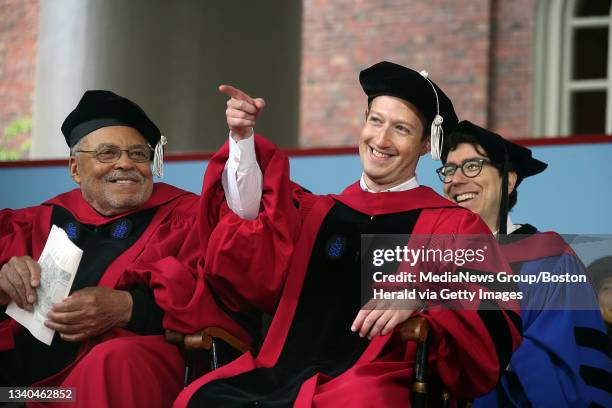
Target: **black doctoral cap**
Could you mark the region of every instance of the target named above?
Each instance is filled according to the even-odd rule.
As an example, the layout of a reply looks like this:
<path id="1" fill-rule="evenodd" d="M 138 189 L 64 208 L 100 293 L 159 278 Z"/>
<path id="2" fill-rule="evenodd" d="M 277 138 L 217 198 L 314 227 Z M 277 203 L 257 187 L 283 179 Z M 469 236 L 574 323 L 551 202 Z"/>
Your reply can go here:
<path id="1" fill-rule="evenodd" d="M 502 198 L 500 208 L 500 233 L 505 235 L 508 209 L 508 193 L 507 189 L 508 171 L 514 171 L 517 175 L 515 190 L 523 179 L 541 173 L 547 168 L 547 164 L 534 158 L 530 149 L 512 142 L 493 132 L 465 120 L 459 123 L 454 130 L 446 138 L 442 152 L 442 163 L 445 163 L 452 145 L 454 149 L 463 136 L 473 140 L 484 149 L 491 162 L 499 168 L 502 174 Z"/>
<path id="2" fill-rule="evenodd" d="M 458 119 L 451 101 L 448 97 L 433 81 L 428 78 L 428 74 L 425 70 L 418 72 L 406 67 L 386 61 L 382 61 L 360 72 L 360 83 L 368 98 L 368 104 L 376 97 L 384 95 L 393 96 L 407 101 L 416 107 L 426 120 L 424 128 L 430 127 L 431 145 L 431 156 L 436 160 L 440 159 L 444 134 L 449 134 L 457 124 Z"/>
<path id="3" fill-rule="evenodd" d="M 589 265 L 587 269 L 592 281 L 596 295 L 603 283 L 606 278 L 612 277 L 612 256 L 606 256 L 598 259 Z"/>
<path id="4" fill-rule="evenodd" d="M 166 143 L 166 139 L 155 124 L 137 104 L 126 98 L 107 90 L 87 90 L 73 111 L 65 119 L 61 127 L 68 146 L 72 148 L 81 139 L 90 133 L 100 128 L 111 126 L 128 126 L 138 130 L 155 150 L 153 173 L 159 177 L 163 177 L 163 147 Z"/>

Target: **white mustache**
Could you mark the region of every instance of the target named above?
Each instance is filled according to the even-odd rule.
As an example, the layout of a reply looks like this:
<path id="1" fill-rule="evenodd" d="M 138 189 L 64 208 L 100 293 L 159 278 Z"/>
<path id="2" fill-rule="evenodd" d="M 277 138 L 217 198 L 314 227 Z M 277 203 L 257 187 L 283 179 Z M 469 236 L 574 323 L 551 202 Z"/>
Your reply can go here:
<path id="1" fill-rule="evenodd" d="M 141 174 L 136 171 L 115 170 L 103 177 L 104 181 L 112 182 L 121 179 L 127 179 L 138 182 L 143 182 L 144 178 Z"/>

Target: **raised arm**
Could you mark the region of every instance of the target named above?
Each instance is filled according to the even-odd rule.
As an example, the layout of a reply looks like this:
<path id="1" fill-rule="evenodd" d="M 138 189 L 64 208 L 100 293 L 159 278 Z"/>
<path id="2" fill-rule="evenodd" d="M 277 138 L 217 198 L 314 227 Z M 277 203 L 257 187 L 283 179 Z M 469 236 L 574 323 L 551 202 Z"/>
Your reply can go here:
<path id="1" fill-rule="evenodd" d="M 262 173 L 257 161 L 254 144 L 253 129 L 257 117 L 266 104 L 262 98 L 252 98 L 242 91 L 229 85 L 220 85 L 219 90 L 231 98 L 227 102 L 226 116 L 228 126 L 230 130 L 229 145 L 229 157 L 224 169 L 222 177 L 222 182 L 228 207 L 239 216 L 244 219 L 252 220 L 256 218 L 260 208 L 262 185 Z"/>
<path id="2" fill-rule="evenodd" d="M 210 159 L 204 178 L 198 222 L 202 249 L 206 260 L 205 277 L 208 284 L 231 310 L 243 310 L 249 306 L 268 312 L 274 311 L 285 278 L 295 242 L 300 231 L 300 215 L 293 196 L 295 185 L 290 182 L 288 160 L 282 151 L 264 138 L 253 134 L 252 127 L 258 114 L 264 106 L 263 100 L 251 98 L 243 92 L 229 86 L 221 86 L 220 90 L 230 97 L 227 106 L 226 115 L 231 134 L 230 140 Z M 232 158 L 231 150 L 234 143 L 240 147 L 238 160 L 242 166 L 245 156 L 256 160 L 259 184 L 247 180 L 244 185 L 240 186 L 240 170 L 235 177 L 229 174 L 236 158 Z M 256 191 L 258 195 L 254 199 L 243 196 L 243 187 Z M 235 201 L 234 193 L 239 191 L 240 199 Z M 242 149 L 243 143 L 249 152 L 243 156 L 247 150 Z M 245 213 L 252 215 L 245 217 Z"/>

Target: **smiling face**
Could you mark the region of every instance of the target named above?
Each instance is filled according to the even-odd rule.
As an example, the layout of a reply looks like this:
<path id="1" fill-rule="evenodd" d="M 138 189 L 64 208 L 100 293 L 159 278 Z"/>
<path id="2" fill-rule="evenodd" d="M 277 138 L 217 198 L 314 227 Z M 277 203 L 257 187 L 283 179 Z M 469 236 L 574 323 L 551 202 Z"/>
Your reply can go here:
<path id="1" fill-rule="evenodd" d="M 598 300 L 599 305 L 603 320 L 608 324 L 612 326 L 612 277 L 608 277 L 602 282 L 597 294 Z"/>
<path id="2" fill-rule="evenodd" d="M 114 216 L 138 208 L 150 198 L 153 188 L 153 180 L 151 170 L 151 162 L 135 163 L 129 157 L 124 150 L 116 163 L 101 163 L 90 153 L 78 153 L 70 157 L 69 166 L 72 178 L 80 186 L 83 197 L 96 211 L 105 216 Z M 138 145 L 147 145 L 146 139 L 134 128 L 123 126 L 110 126 L 98 129 L 87 135 L 78 146 L 79 150 L 96 150 L 104 146 L 116 146 L 123 150 Z"/>
<path id="3" fill-rule="evenodd" d="M 450 183 L 444 184 L 444 195 L 450 200 L 467 209 L 479 214 L 492 231 L 497 231 L 499 224 L 499 210 L 501 202 L 501 188 L 502 178 L 498 169 L 490 165 L 485 164 L 478 176 L 471 178 L 466 177 L 459 168 L 455 172 Z M 446 164 L 455 164 L 459 166 L 467 159 L 489 159 L 481 148 L 477 149 L 470 143 L 459 143 L 456 148 L 448 153 Z M 510 172 L 508 176 L 508 195 L 512 192 L 516 182 L 516 172 Z"/>
<path id="4" fill-rule="evenodd" d="M 415 107 L 403 100 L 392 96 L 380 96 L 374 98 L 366 114 L 366 122 L 361 133 L 359 143 L 359 152 L 366 183 L 371 190 L 382 191 L 400 184 L 414 176 L 419 157 L 429 151 L 429 140 L 423 140 L 423 120 Z"/>

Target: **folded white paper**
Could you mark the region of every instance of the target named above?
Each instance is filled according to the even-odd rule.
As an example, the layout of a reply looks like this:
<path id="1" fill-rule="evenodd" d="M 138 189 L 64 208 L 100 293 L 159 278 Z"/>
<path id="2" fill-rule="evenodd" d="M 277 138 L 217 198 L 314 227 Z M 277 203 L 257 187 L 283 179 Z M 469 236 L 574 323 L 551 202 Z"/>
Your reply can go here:
<path id="1" fill-rule="evenodd" d="M 46 344 L 50 345 L 55 331 L 45 326 L 44 322 L 47 314 L 55 303 L 62 301 L 69 293 L 81 259 L 83 251 L 70 240 L 63 229 L 53 225 L 42 253 L 38 261 L 41 267 L 41 277 L 39 286 L 37 290 L 37 301 L 32 312 L 19 308 L 13 301 L 7 306 L 6 313 L 30 331 L 34 337 Z"/>

